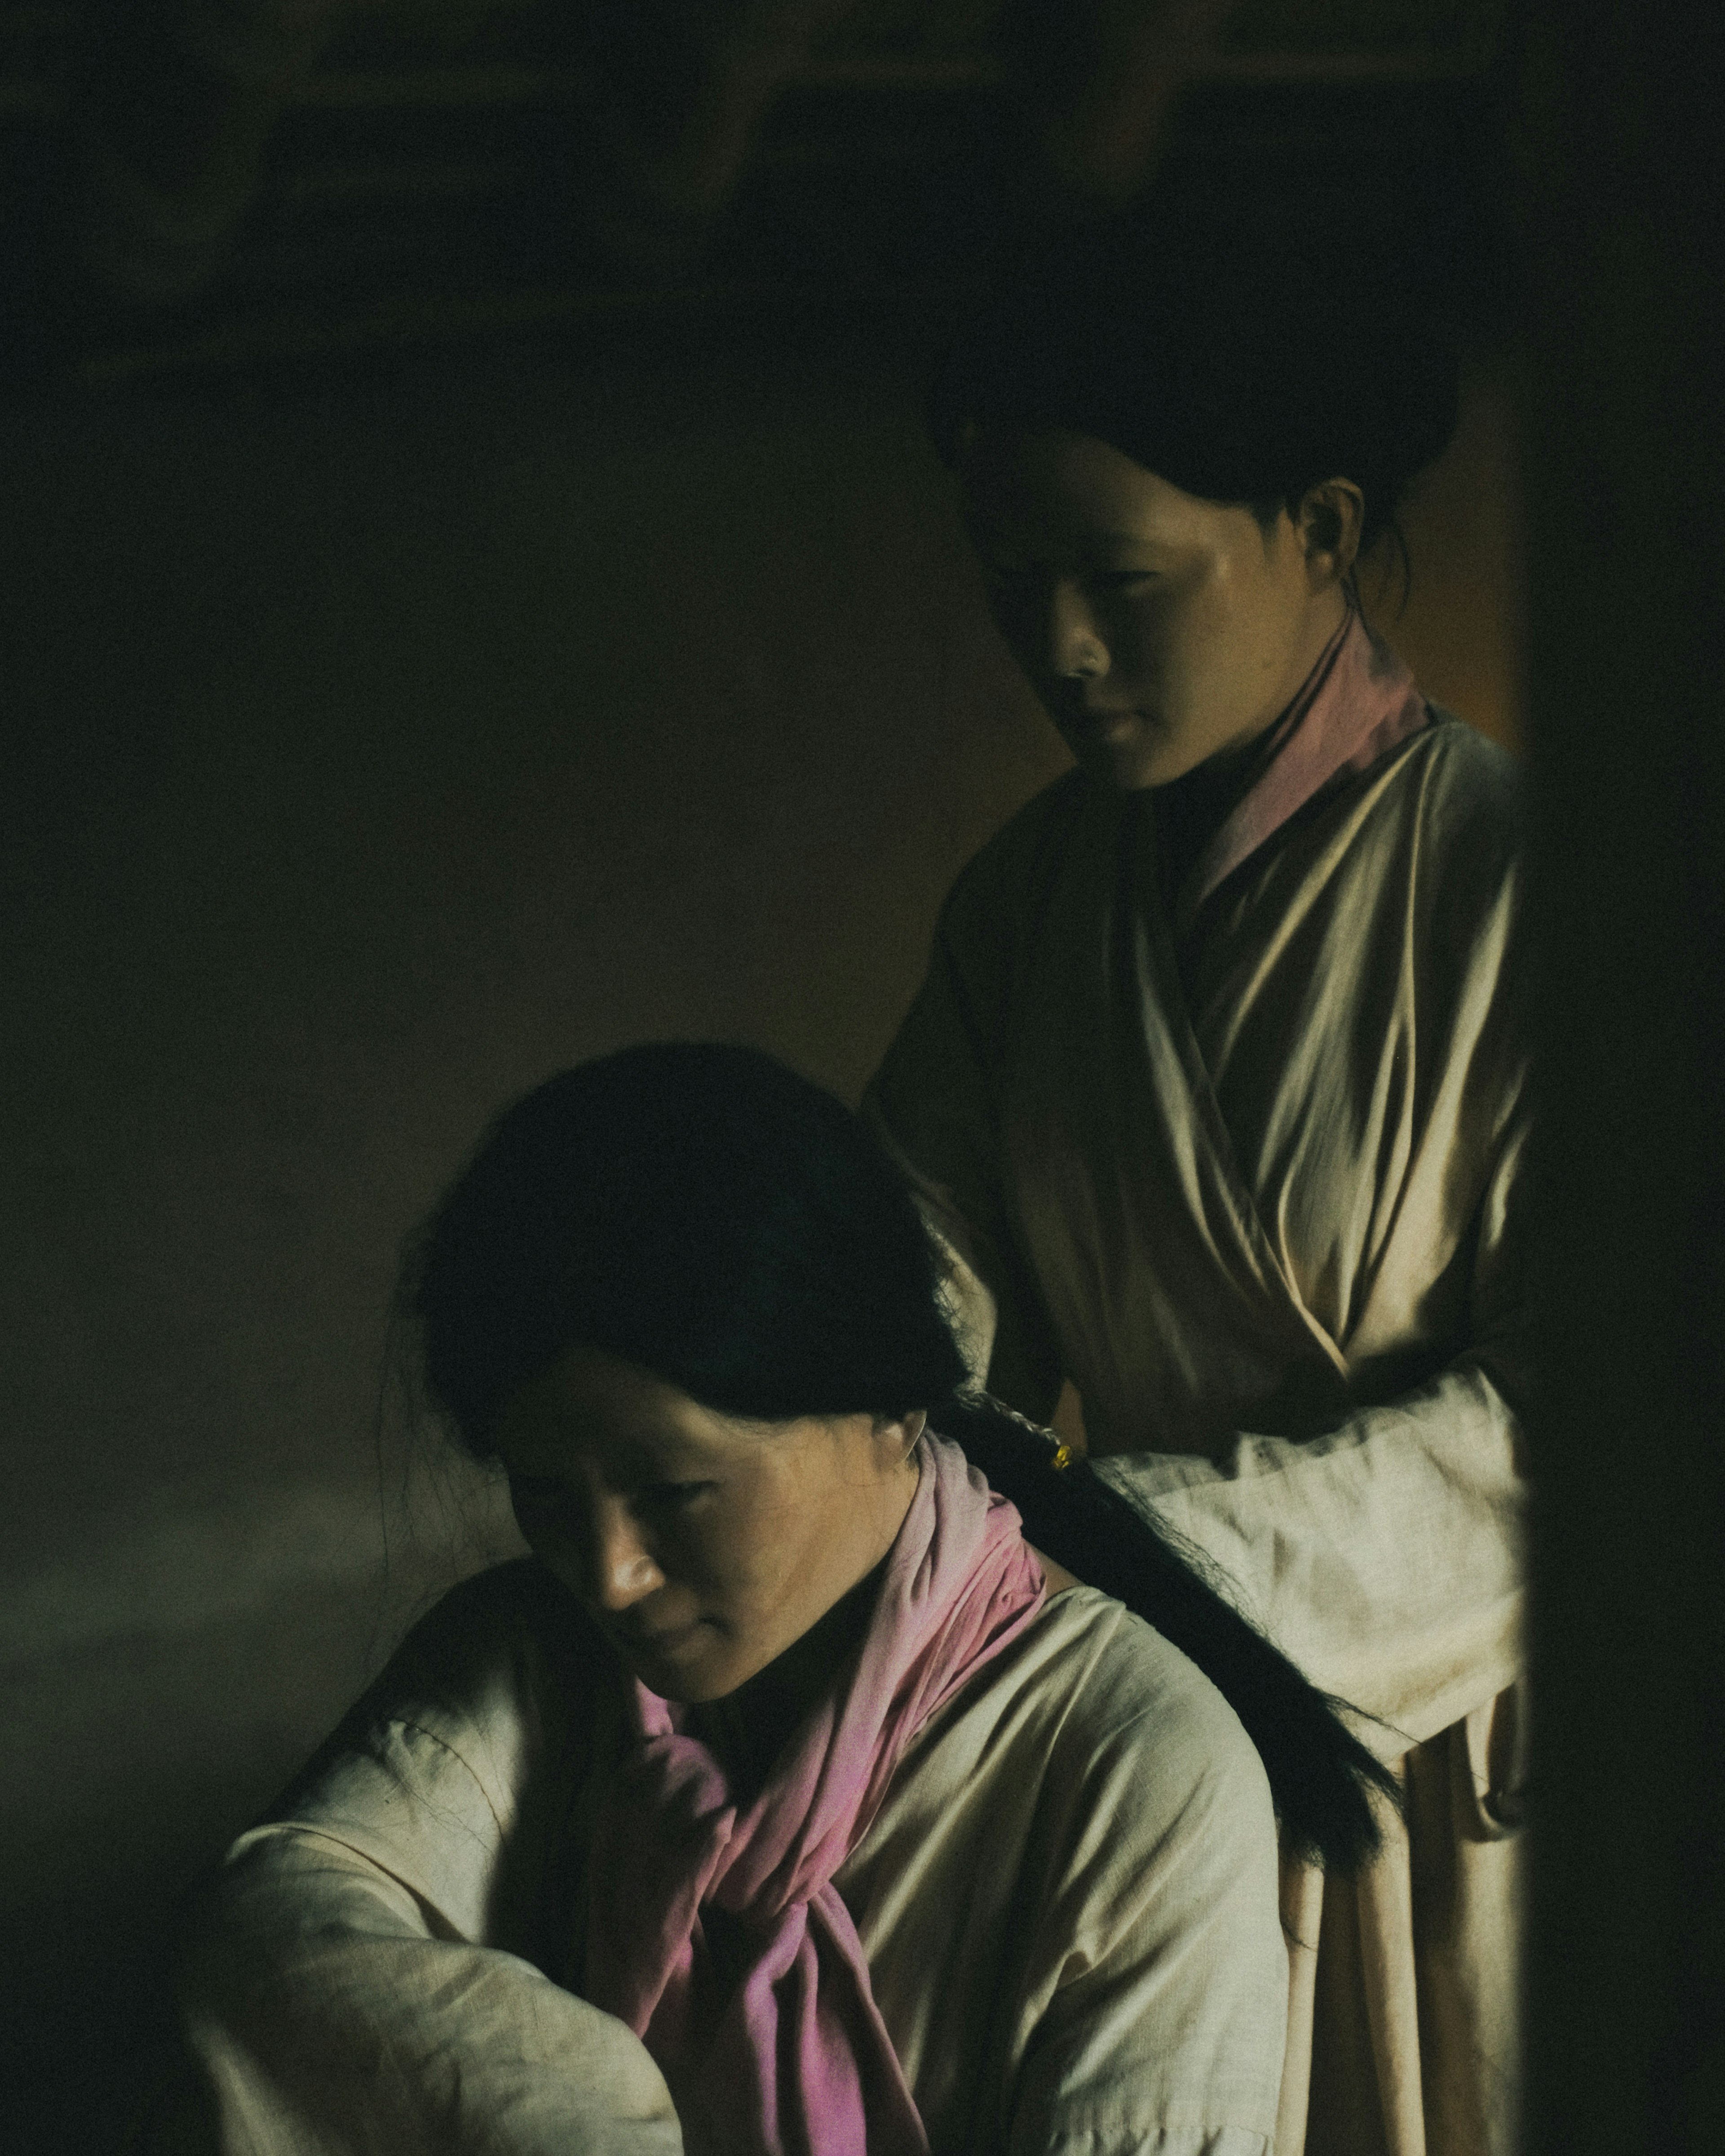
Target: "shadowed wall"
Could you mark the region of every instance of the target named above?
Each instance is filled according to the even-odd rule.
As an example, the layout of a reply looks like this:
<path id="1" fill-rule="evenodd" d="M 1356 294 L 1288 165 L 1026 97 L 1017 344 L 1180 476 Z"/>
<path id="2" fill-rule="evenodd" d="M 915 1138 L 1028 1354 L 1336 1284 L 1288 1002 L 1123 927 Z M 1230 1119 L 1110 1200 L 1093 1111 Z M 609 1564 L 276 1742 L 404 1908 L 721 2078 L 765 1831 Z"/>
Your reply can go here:
<path id="1" fill-rule="evenodd" d="M 1599 0 L 1528 0 L 1521 19 L 1518 214 L 1527 271 L 1525 425 L 1528 449 L 1531 719 L 1546 917 L 1544 1187 L 1549 1378 L 1532 1431 L 1535 1472 L 1532 1818 L 1527 2156 L 1717 2156 L 1725 2141 L 1725 726 L 1719 677 L 1725 639 L 1725 411 L 1717 384 L 1725 331 L 1725 170 L 1712 145 L 1725 95 L 1725 17 L 1666 3 L 1629 13 Z"/>
<path id="2" fill-rule="evenodd" d="M 916 372 L 891 338 L 732 339 L 680 362 L 647 348 L 581 363 L 538 354 L 405 366 L 393 382 L 8 415 L 6 929 L 4 1309 L 9 1504 L 0 1509 L 0 1705 L 11 1739 L 0 1794 L 1 1910 L 11 1940 L 0 2000 L 0 2076 L 16 2091 L 8 2147 L 93 2147 L 104 2068 L 150 2030 L 161 2001 L 147 1948 L 170 1894 L 261 1804 L 334 1718 L 417 1599 L 508 1537 L 491 1493 L 419 1463 L 396 1423 L 373 1435 L 394 1253 L 496 1106 L 555 1067 L 640 1036 L 718 1034 L 757 1040 L 854 1096 L 912 993 L 939 896 L 967 855 L 1065 760 L 987 626 L 944 477 L 919 435 Z M 1457 446 L 1410 515 L 1415 595 L 1395 634 L 1433 695 L 1503 736 L 1517 725 L 1514 531 L 1502 395 L 1479 375 Z"/>

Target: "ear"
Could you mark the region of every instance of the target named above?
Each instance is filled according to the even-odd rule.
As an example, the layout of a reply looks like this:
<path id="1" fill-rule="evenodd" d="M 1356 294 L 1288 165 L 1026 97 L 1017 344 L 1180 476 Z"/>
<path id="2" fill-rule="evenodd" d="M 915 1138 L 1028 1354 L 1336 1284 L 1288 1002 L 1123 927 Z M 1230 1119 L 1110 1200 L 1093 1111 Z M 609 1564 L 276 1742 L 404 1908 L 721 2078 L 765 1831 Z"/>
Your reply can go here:
<path id="1" fill-rule="evenodd" d="M 1363 521 L 1364 503 L 1362 490 L 1352 481 L 1337 477 L 1315 485 L 1302 496 L 1294 521 L 1306 562 L 1308 580 L 1314 592 L 1343 583 L 1352 570 L 1358 555 Z"/>
<path id="2" fill-rule="evenodd" d="M 895 1441 L 895 1448 L 901 1459 L 907 1460 L 914 1451 L 927 1425 L 927 1412 L 918 1408 L 899 1418 L 876 1418 L 874 1431 L 877 1438 L 892 1438 Z"/>

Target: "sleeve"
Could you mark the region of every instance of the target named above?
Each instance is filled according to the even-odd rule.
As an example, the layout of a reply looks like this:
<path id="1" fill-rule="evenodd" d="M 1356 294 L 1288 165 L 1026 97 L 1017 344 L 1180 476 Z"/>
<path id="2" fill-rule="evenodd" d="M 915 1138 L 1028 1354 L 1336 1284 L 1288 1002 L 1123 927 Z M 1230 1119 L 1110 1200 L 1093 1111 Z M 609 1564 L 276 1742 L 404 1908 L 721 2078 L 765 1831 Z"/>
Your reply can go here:
<path id="1" fill-rule="evenodd" d="M 1476 1249 L 1471 1346 L 1424 1384 L 1386 1404 L 1366 1408 L 1311 1440 L 1241 1433 L 1219 1459 L 1142 1452 L 1099 1460 L 1096 1471 L 1137 1506 L 1196 1548 L 1221 1576 L 1217 1581 L 1317 1686 L 1361 1710 L 1360 1738 L 1388 1760 L 1483 1708 L 1519 1679 L 1524 1656 L 1525 1443 L 1516 1403 L 1525 1396 L 1529 1364 L 1524 1240 L 1526 1121 L 1510 1128 L 1481 1208 Z"/>
<path id="2" fill-rule="evenodd" d="M 947 1267 L 949 1299 L 956 1329 L 973 1374 L 1023 1413 L 1045 1422 L 1059 1399 L 1063 1372 L 1054 1332 L 1015 1243 L 999 1164 L 999 1111 L 987 1043 L 989 982 L 961 961 L 962 937 L 950 899 L 937 927 L 928 972 L 905 1020 L 864 1096 L 861 1112 L 908 1180 Z"/>
<path id="3" fill-rule="evenodd" d="M 1276 1841 L 1271 1802 L 1261 1761 L 1221 1697 L 1190 1671 L 1180 1694 L 1091 1753 L 1070 1783 L 1070 1806 L 1057 1825 L 1061 1857 L 1040 1928 L 1059 1958 L 1013 2092 L 1009 2156 L 1271 2156 L 1286 2031 L 1287 1954 L 1278 1918 Z"/>
<path id="4" fill-rule="evenodd" d="M 151 2149 L 211 2156 L 681 2156 L 681 2133 L 664 2080 L 629 2027 L 562 1988 L 508 1946 L 508 1904 L 545 1897 L 549 1822 L 567 1815 L 566 1802 L 544 1803 L 526 1768 L 537 1766 L 528 1718 L 511 1712 L 513 1687 L 494 1672 L 492 1689 L 439 1729 L 385 1717 L 333 1745 L 293 1794 L 292 1815 L 244 1835 L 194 1900 L 182 1937 L 179 1981 L 182 2059 L 180 2098 Z"/>
<path id="5" fill-rule="evenodd" d="M 468 2156 L 681 2156 L 681 2133 L 662 2078 L 639 2040 L 620 2022 L 554 1984 L 521 1958 L 439 1933 L 447 1923 L 369 1858 L 317 1832 L 287 1825 L 263 1830 L 236 1847 L 208 1900 L 183 1964 L 181 1996 L 184 2041 L 204 2129 L 199 2141 L 177 2143 L 231 2156 L 415 2156 L 431 2148 Z"/>

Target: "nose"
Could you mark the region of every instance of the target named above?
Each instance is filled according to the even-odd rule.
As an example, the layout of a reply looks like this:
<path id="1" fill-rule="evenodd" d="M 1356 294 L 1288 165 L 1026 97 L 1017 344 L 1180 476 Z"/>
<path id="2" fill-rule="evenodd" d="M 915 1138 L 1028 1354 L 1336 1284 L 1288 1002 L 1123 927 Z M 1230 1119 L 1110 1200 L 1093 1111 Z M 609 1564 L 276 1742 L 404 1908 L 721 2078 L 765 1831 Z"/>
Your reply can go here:
<path id="1" fill-rule="evenodd" d="M 665 1584 L 665 1575 L 646 1543 L 626 1502 L 609 1496 L 600 1502 L 593 1524 L 593 1594 L 600 1608 L 615 1613 L 624 1612 Z"/>
<path id="2" fill-rule="evenodd" d="M 1071 579 L 1055 580 L 1048 603 L 1048 658 L 1053 672 L 1061 679 L 1096 679 L 1108 671 L 1109 656 L 1091 609 L 1078 586 Z"/>

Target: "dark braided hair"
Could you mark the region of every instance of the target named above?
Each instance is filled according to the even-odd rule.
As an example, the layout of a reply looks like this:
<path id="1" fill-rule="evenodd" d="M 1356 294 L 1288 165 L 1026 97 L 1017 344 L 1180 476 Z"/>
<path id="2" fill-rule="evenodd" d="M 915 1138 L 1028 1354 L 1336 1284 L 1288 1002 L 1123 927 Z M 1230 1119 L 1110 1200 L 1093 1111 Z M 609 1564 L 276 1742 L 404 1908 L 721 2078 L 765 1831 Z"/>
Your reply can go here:
<path id="1" fill-rule="evenodd" d="M 492 1458 L 497 1416 L 510 1398 L 578 1342 L 644 1368 L 714 1410 L 767 1421 L 860 1413 L 899 1418 L 919 1408 L 1020 1511 L 1029 1541 L 1089 1584 L 1117 1598 L 1185 1653 L 1227 1697 L 1263 1758 L 1287 1848 L 1339 1870 L 1358 1866 L 1378 1845 L 1371 1793 L 1397 1801 L 1395 1779 L 1346 1728 L 1324 1697 L 1211 1586 L 1176 1544 L 1055 1440 L 974 1389 L 948 1322 L 942 1265 L 905 1183 L 860 1119 L 833 1096 L 763 1054 L 743 1047 L 686 1043 L 637 1046 L 555 1076 L 501 1114 L 410 1250 L 403 1276 L 429 1393 L 475 1458 Z"/>
<path id="2" fill-rule="evenodd" d="M 1228 1700 L 1264 1759 L 1287 1853 L 1339 1871 L 1355 1870 L 1377 1851 L 1380 1838 L 1369 1795 L 1374 1791 L 1399 1810 L 1401 1790 L 1394 1777 L 1337 1719 L 1347 1704 L 1319 1691 L 1204 1576 L 1213 1569 L 1200 1552 L 1184 1550 L 1173 1532 L 1147 1519 L 1080 1456 L 1069 1456 L 1053 1432 L 1040 1432 L 986 1394 L 959 1393 L 941 1409 L 939 1428 L 958 1442 L 992 1486 L 1019 1507 L 1029 1539 L 1045 1555 L 1142 1616 L 1199 1667 Z"/>

